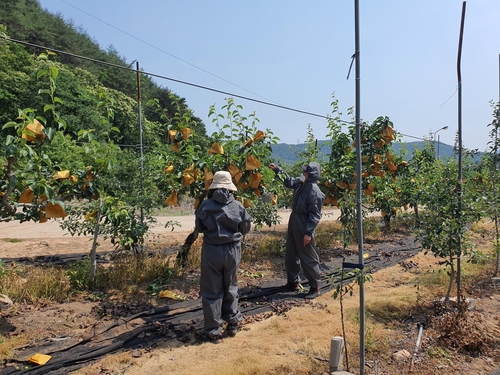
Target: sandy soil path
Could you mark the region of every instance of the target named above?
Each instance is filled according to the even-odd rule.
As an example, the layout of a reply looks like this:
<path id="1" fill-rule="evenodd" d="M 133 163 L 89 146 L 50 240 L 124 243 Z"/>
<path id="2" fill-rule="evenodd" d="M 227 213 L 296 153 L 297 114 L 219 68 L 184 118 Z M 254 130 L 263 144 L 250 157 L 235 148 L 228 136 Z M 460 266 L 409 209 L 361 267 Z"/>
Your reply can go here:
<path id="1" fill-rule="evenodd" d="M 60 229 L 60 220 L 52 220 L 45 223 L 26 222 L 21 224 L 15 221 L 0 223 L 0 239 L 22 239 L 45 238 L 51 238 L 72 237 L 67 231 Z M 176 226 L 174 232 L 191 232 L 194 227 L 194 215 L 185 215 L 183 216 L 160 216 L 156 217 L 157 222 L 151 229 L 152 233 L 162 233 L 166 231 L 165 224 L 169 221 L 177 221 L 181 226 Z M 336 220 L 341 212 L 337 209 L 329 209 L 324 211 L 322 221 Z M 291 212 L 284 210 L 279 212 L 282 219 L 281 221 L 282 225 L 287 223 Z"/>
<path id="2" fill-rule="evenodd" d="M 89 252 L 92 246 L 93 236 L 72 237 L 67 231 L 61 229 L 59 220 L 52 220 L 42 224 L 31 222 L 21 223 L 12 221 L 0 223 L 0 258 L 6 261 L 25 257 L 32 258 L 40 256 L 47 256 L 69 254 L 84 254 Z M 164 216 L 156 217 L 157 222 L 151 229 L 151 235 L 147 243 L 159 248 L 180 246 L 194 227 L 194 215 L 186 215 L 184 216 Z M 111 241 L 100 238 L 97 252 L 106 252 L 115 249 Z M 340 214 L 338 209 L 324 211 L 322 221 L 336 220 Z M 291 211 L 280 211 L 282 226 L 287 224 Z M 170 221 L 176 221 L 180 225 L 174 227 L 174 232 L 170 228 L 165 228 L 165 224 Z"/>

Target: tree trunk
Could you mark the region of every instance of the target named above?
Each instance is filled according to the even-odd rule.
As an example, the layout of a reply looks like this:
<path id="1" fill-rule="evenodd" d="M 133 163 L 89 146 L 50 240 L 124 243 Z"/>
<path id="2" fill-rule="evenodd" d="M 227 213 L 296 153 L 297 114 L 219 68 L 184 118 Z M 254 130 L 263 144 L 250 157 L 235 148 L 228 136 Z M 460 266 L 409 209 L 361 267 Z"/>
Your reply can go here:
<path id="1" fill-rule="evenodd" d="M 343 293 L 342 289 L 343 281 L 344 270 L 342 268 L 340 283 L 341 287 L 340 298 L 340 303 L 341 323 L 341 327 L 343 335 L 344 340 L 344 344 L 346 369 L 349 373 L 350 370 L 349 365 L 349 361 L 347 345 L 347 337 L 345 329 L 345 319 L 344 314 L 343 297 Z"/>
<path id="2" fill-rule="evenodd" d="M 494 276 L 498 276 L 500 265 L 500 243 L 498 221 L 498 217 L 496 216 L 494 217 L 495 229 L 495 241 L 496 261 L 496 266 L 494 274 Z"/>
<path id="3" fill-rule="evenodd" d="M 385 214 L 387 215 L 383 216 L 384 223 L 385 229 L 386 231 L 390 231 L 391 227 L 391 216 L 389 214 Z"/>
<path id="4" fill-rule="evenodd" d="M 450 296 L 454 279 L 455 277 L 455 269 L 453 260 L 453 256 L 450 248 L 450 268 L 451 266 L 450 275 L 449 284 L 447 292 L 445 297 L 444 304 L 447 304 L 449 301 Z"/>
<path id="5" fill-rule="evenodd" d="M 99 204 L 96 217 L 96 222 L 94 230 L 94 236 L 90 256 L 90 278 L 89 283 L 92 289 L 94 287 L 95 283 L 97 263 L 96 260 L 96 250 L 98 245 L 97 241 L 99 233 L 101 213 L 102 198 L 99 199 Z"/>
<path id="6" fill-rule="evenodd" d="M 188 236 L 178 252 L 176 259 L 176 264 L 180 266 L 182 269 L 186 268 L 188 264 L 188 260 L 189 252 L 191 248 L 193 243 L 195 242 L 198 237 L 199 233 L 199 231 L 195 228 Z"/>
<path id="7" fill-rule="evenodd" d="M 419 220 L 419 215 L 418 204 L 415 204 L 414 206 L 415 218 L 418 223 Z"/>

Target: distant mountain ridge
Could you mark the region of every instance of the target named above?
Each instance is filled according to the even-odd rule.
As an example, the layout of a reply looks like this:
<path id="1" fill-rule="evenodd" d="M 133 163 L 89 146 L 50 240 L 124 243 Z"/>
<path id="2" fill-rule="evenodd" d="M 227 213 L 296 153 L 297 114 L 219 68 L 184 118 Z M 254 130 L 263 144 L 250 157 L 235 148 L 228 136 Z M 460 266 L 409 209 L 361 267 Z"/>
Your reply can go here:
<path id="1" fill-rule="evenodd" d="M 282 143 L 272 146 L 272 157 L 275 162 L 285 165 L 293 165 L 298 159 L 298 154 L 304 151 L 307 145 L 305 143 L 297 144 L 291 144 Z M 395 142 L 393 145 L 393 150 L 396 154 L 400 154 L 404 149 L 407 155 L 403 158 L 407 160 L 411 157 L 414 149 L 424 149 L 425 141 L 416 141 L 414 142 Z M 439 142 L 439 145 L 436 144 L 436 153 L 438 153 L 439 157 L 444 159 L 455 156 L 453 146 Z M 318 141 L 319 150 L 320 155 L 326 156 L 330 154 L 330 147 L 327 143 L 327 141 Z M 474 159 L 478 162 L 483 154 L 484 153 L 479 153 Z"/>

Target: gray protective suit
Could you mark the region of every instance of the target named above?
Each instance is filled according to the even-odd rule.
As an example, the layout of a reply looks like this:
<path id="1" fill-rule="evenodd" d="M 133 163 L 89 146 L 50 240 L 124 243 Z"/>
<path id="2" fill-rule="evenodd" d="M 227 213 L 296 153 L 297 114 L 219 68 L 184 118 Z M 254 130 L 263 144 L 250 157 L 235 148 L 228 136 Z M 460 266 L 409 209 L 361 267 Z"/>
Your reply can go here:
<path id="1" fill-rule="evenodd" d="M 238 308 L 238 286 L 237 273 L 241 258 L 241 240 L 244 234 L 249 232 L 251 225 L 251 219 L 245 208 L 227 189 L 222 188 L 214 191 L 212 197 L 202 202 L 196 213 L 195 226 L 204 235 L 201 258 L 201 268 L 200 291 L 204 316 L 204 326 L 203 331 L 210 336 L 217 336 L 221 334 L 224 320 L 229 324 L 236 324 L 242 320 L 242 316 Z"/>
<path id="2" fill-rule="evenodd" d="M 283 182 L 285 187 L 294 189 L 292 208 L 292 212 L 289 219 L 285 255 L 285 263 L 287 275 L 287 282 L 291 284 L 299 282 L 299 275 L 301 266 L 305 276 L 308 280 L 311 288 L 317 288 L 320 280 L 319 258 L 316 249 L 314 231 L 322 216 L 321 211 L 325 196 L 319 188 L 317 184 L 320 174 L 320 164 L 311 161 L 307 167 L 308 174 L 308 178 L 303 184 L 298 177 L 294 178 L 289 176 L 283 169 L 277 166 L 274 170 L 276 174 L 284 174 L 285 178 Z M 306 234 L 312 237 L 311 242 L 306 246 L 303 245 L 303 239 Z"/>

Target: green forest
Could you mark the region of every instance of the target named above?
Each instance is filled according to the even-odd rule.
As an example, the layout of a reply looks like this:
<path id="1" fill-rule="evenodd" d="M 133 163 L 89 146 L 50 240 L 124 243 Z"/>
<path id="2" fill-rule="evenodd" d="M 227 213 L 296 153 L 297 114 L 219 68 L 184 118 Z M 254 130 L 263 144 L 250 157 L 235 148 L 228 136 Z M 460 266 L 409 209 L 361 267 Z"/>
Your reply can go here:
<path id="1" fill-rule="evenodd" d="M 54 15 L 42 9 L 36 0 L 21 1 L 15 0 L 4 0 L 0 6 L 0 22 L 4 36 L 31 44 L 67 52 L 51 56 L 51 61 L 56 63 L 60 71 L 58 82 L 58 95 L 63 101 L 59 110 L 63 114 L 68 125 L 68 135 L 76 135 L 79 129 L 96 129 L 95 134 L 99 139 L 99 115 L 95 113 L 99 93 L 105 92 L 107 96 L 115 100 L 112 108 L 115 113 L 113 124 L 117 126 L 121 133 L 110 136 L 112 140 L 118 143 L 134 145 L 138 144 L 137 91 L 137 74 L 132 70 L 136 68 L 111 47 L 105 51 L 84 31 L 63 19 L 61 15 Z M 38 92 L 42 83 L 37 80 L 36 72 L 39 67 L 34 57 L 45 51 L 32 46 L 13 43 L 3 43 L 2 56 L 2 85 L 0 95 L 1 104 L 0 121 L 3 125 L 17 116 L 17 109 L 26 107 L 39 108 L 43 101 Z M 190 112 L 185 99 L 179 97 L 166 88 L 158 86 L 149 76 L 140 75 L 142 101 L 146 103 L 152 99 L 157 99 L 168 118 L 173 119 L 178 108 L 183 111 Z M 151 139 L 150 135 L 159 130 L 147 128 L 153 123 L 162 121 L 160 114 L 152 106 L 144 106 L 145 144 L 150 145 L 157 140 L 165 142 L 167 130 Z M 191 116 L 191 126 L 206 147 L 206 137 L 204 123 L 198 118 Z M 87 59 L 75 57 L 81 56 Z"/>

